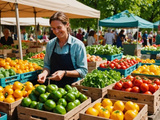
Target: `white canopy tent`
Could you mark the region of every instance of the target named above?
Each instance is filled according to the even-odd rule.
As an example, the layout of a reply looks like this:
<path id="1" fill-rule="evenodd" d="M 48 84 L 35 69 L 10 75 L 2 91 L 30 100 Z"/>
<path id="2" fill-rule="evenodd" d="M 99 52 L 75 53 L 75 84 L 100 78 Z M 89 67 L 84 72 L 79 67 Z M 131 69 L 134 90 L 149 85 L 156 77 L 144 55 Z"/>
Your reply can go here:
<path id="1" fill-rule="evenodd" d="M 35 18 L 31 17 L 33 18 L 19 18 L 19 22 L 21 26 L 31 26 L 35 25 Z M 13 18 L 10 17 L 8 18 L 1 18 L 1 24 L 4 25 L 16 25 L 16 18 L 12 17 Z M 36 19 L 36 25 L 39 24 L 40 26 L 44 26 L 49 27 L 50 26 L 49 21 L 49 19 L 38 17 Z"/>
<path id="2" fill-rule="evenodd" d="M 36 26 L 36 17 L 50 17 L 54 12 L 59 11 L 66 13 L 69 18 L 100 18 L 100 11 L 96 10 L 85 5 L 75 0 L 0 0 L 0 18 L 7 17 L 16 17 L 17 28 L 17 32 L 18 36 L 19 44 L 20 58 L 23 59 L 22 52 L 21 41 L 20 32 L 19 17 L 35 17 L 35 28 Z M 35 29 L 35 33 L 37 33 L 37 29 Z M 37 34 L 36 37 L 37 39 Z M 1 26 L 1 22 L 0 24 Z"/>

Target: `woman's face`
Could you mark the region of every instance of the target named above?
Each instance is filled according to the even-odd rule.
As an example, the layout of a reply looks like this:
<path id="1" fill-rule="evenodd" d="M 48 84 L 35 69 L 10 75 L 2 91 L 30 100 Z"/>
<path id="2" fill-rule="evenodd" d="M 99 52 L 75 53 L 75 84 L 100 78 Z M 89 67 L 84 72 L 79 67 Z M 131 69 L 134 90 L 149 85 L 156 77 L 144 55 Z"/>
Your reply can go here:
<path id="1" fill-rule="evenodd" d="M 58 38 L 60 39 L 68 37 L 67 27 L 68 28 L 69 27 L 69 23 L 68 22 L 65 26 L 61 21 L 57 20 L 55 20 L 51 22 L 51 25 L 53 32 L 57 37 Z"/>

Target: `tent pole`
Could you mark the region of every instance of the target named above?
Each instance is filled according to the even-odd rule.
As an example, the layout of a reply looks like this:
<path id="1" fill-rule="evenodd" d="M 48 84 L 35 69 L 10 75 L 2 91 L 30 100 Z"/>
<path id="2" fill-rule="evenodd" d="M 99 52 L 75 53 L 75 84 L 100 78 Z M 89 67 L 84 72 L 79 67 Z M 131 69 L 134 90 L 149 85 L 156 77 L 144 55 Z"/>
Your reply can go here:
<path id="1" fill-rule="evenodd" d="M 1 17 L 1 9 L 0 12 L 0 37 L 2 37 L 2 33 L 1 35 L 2 32 L 2 28 Z"/>
<path id="2" fill-rule="evenodd" d="M 37 13 L 34 7 L 34 13 L 35 25 L 35 33 L 36 45 L 38 45 L 37 38 L 37 30 L 36 19 L 36 15 Z"/>
<path id="3" fill-rule="evenodd" d="M 153 33 L 154 29 L 153 27 L 152 29 L 152 45 L 153 43 L 153 35 L 154 31 Z"/>
<path id="4" fill-rule="evenodd" d="M 98 20 L 97 23 L 97 44 L 99 44 L 99 18 L 96 20 Z"/>
<path id="5" fill-rule="evenodd" d="M 19 49 L 20 59 L 24 60 L 23 59 L 22 50 L 21 38 L 20 29 L 19 18 L 18 5 L 17 0 L 15 0 L 15 7 L 16 17 L 17 31 L 18 38 L 19 44 Z"/>

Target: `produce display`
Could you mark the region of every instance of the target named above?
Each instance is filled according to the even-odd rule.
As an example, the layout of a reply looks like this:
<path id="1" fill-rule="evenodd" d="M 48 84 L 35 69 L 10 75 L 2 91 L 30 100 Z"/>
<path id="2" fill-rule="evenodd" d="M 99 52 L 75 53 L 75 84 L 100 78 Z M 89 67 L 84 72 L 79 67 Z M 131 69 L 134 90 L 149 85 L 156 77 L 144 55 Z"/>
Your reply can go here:
<path id="1" fill-rule="evenodd" d="M 141 49 L 141 50 L 146 51 L 160 51 L 160 46 L 158 45 L 154 45 L 150 46 L 146 46 Z"/>
<path id="2" fill-rule="evenodd" d="M 42 52 L 40 53 L 39 53 L 31 57 L 31 58 L 44 59 L 45 54 Z"/>
<path id="3" fill-rule="evenodd" d="M 98 61 L 102 61 L 102 58 L 98 56 L 87 54 L 87 62 L 93 62 Z"/>
<path id="4" fill-rule="evenodd" d="M 30 58 L 26 59 L 29 61 L 27 62 L 35 63 L 39 66 L 43 68 L 44 64 L 44 60 L 42 59 Z"/>
<path id="5" fill-rule="evenodd" d="M 121 90 L 129 92 L 142 93 L 151 95 L 155 93 L 153 92 L 156 92 L 160 86 L 160 80 L 158 78 L 152 79 L 154 80 L 151 80 L 148 78 L 144 76 L 140 77 L 141 76 L 136 76 L 134 77 L 130 75 L 126 77 L 127 78 L 122 79 L 118 82 L 115 84 L 114 89 L 119 90 Z"/>
<path id="6" fill-rule="evenodd" d="M 16 73 L 12 68 L 8 69 L 4 69 L 2 66 L 0 69 L 0 78 L 6 78 L 7 77 L 16 75 Z"/>
<path id="7" fill-rule="evenodd" d="M 139 66 L 137 69 L 132 72 L 133 73 L 145 74 L 152 75 L 160 75 L 160 66 L 154 65 L 142 65 L 144 66 Z"/>
<path id="8" fill-rule="evenodd" d="M 19 74 L 28 72 L 37 70 L 41 70 L 42 68 L 35 63 L 27 62 L 29 61 L 25 60 L 24 61 L 20 59 L 18 60 L 19 59 L 13 60 L 10 59 L 12 58 L 8 58 L 4 59 L 0 58 L 0 67 L 3 67 L 4 69 L 8 69 L 12 68 L 16 73 L 20 73 Z"/>
<path id="9" fill-rule="evenodd" d="M 35 87 L 31 82 L 27 82 L 23 84 L 17 81 L 12 85 L 9 85 L 4 88 L 1 86 L 0 87 L 0 101 L 3 102 L 12 103 L 18 100 L 23 99 L 23 98 L 28 96 L 32 91 Z"/>
<path id="10" fill-rule="evenodd" d="M 31 53 L 27 53 L 26 56 L 23 57 L 24 60 L 28 60 L 27 59 L 32 57 L 33 56 L 37 54 L 38 54 L 40 53 L 35 53 L 29 52 Z M 43 53 L 45 54 L 45 51 L 40 52 Z"/>
<path id="11" fill-rule="evenodd" d="M 0 47 L 0 49 L 12 49 L 12 46 L 8 45 L 4 45 Z"/>
<path id="12" fill-rule="evenodd" d="M 84 79 L 82 83 L 81 84 L 81 85 L 89 87 L 102 88 L 103 88 L 113 83 L 115 83 L 115 82 L 120 80 L 121 78 L 122 77 L 120 72 L 117 72 L 113 70 L 107 71 L 108 70 L 104 71 L 102 71 L 95 69 L 97 70 L 94 70 L 90 73 L 87 74 Z"/>
<path id="13" fill-rule="evenodd" d="M 102 46 L 104 45 L 97 45 L 87 46 L 86 49 L 87 53 L 90 54 L 107 55 L 112 55 L 121 54 L 122 50 L 122 48 L 120 47 L 118 48 L 115 46 L 110 45 L 106 44 L 107 45 Z"/>
<path id="14" fill-rule="evenodd" d="M 144 59 L 146 60 L 142 59 L 141 60 L 140 62 L 143 63 L 155 63 L 155 60 L 153 59 Z"/>
<path id="15" fill-rule="evenodd" d="M 25 107 L 29 107 L 34 109 L 43 110 L 44 110 L 60 114 L 67 114 L 65 113 L 73 109 L 77 106 L 79 105 L 86 100 L 87 100 L 87 97 L 83 94 L 78 91 L 76 87 L 71 87 L 70 85 L 66 85 L 65 88 L 58 88 L 57 85 L 53 84 L 51 84 L 47 86 L 43 85 L 40 85 L 33 90 L 29 96 L 29 97 L 24 98 L 21 103 L 22 106 Z"/>
<path id="16" fill-rule="evenodd" d="M 125 69 L 129 68 L 129 67 L 134 65 L 138 63 L 136 60 L 132 59 L 130 59 L 122 58 L 121 60 L 115 59 L 112 61 L 108 61 L 100 64 L 100 67 L 103 68 L 119 69 Z"/>
<path id="17" fill-rule="evenodd" d="M 136 103 L 129 101 L 125 103 L 123 103 L 123 101 L 118 100 L 114 103 L 109 99 L 105 98 L 101 101 L 103 102 L 96 103 L 93 107 L 89 107 L 86 111 L 86 114 L 107 118 L 109 118 L 113 120 L 133 120 L 137 115 L 140 109 L 140 108 L 137 103 Z"/>

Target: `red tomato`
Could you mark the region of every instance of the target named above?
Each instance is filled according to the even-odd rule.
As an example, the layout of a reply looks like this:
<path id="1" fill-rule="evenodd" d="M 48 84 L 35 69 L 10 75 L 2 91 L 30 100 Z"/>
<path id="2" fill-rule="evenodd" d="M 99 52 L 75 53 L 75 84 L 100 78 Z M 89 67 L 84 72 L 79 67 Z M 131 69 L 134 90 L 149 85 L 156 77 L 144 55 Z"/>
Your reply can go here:
<path id="1" fill-rule="evenodd" d="M 119 82 L 117 82 L 114 87 L 114 89 L 119 90 L 123 89 L 122 88 L 122 84 Z"/>
<path id="2" fill-rule="evenodd" d="M 112 62 L 108 61 L 107 60 L 107 64 L 110 64 Z"/>
<path id="3" fill-rule="evenodd" d="M 155 84 L 160 85 L 160 80 L 157 78 L 156 77 L 153 81 L 155 82 L 153 83 L 157 83 Z"/>
<path id="4" fill-rule="evenodd" d="M 110 65 L 110 68 L 114 69 L 115 67 L 115 66 L 112 62 Z"/>
<path id="5" fill-rule="evenodd" d="M 132 88 L 126 88 L 125 91 L 130 92 L 131 92 Z"/>
<path id="6" fill-rule="evenodd" d="M 136 86 L 140 87 L 143 82 L 141 79 L 135 79 L 134 82 L 134 86 Z"/>
<path id="7" fill-rule="evenodd" d="M 151 84 L 149 84 L 149 91 L 153 94 L 158 88 L 157 84 L 153 83 Z"/>
<path id="8" fill-rule="evenodd" d="M 142 83 L 140 86 L 140 90 L 144 93 L 149 90 L 149 87 L 147 83 Z"/>
<path id="9" fill-rule="evenodd" d="M 105 66 L 102 62 L 100 65 L 101 68 L 105 68 Z"/>
<path id="10" fill-rule="evenodd" d="M 120 68 L 125 69 L 126 69 L 126 66 L 124 65 Z"/>
<path id="11" fill-rule="evenodd" d="M 126 88 L 131 88 L 133 85 L 131 81 L 127 80 L 125 80 L 123 84 L 123 87 Z"/>
<path id="12" fill-rule="evenodd" d="M 134 86 L 131 91 L 132 92 L 139 93 L 140 91 L 139 87 L 135 86 Z"/>
<path id="13" fill-rule="evenodd" d="M 147 94 L 151 95 L 153 94 L 149 91 L 147 91 L 143 94 Z"/>
<path id="14" fill-rule="evenodd" d="M 127 79 L 131 79 L 129 80 L 133 81 L 134 77 L 130 75 L 129 74 L 126 78 Z"/>

